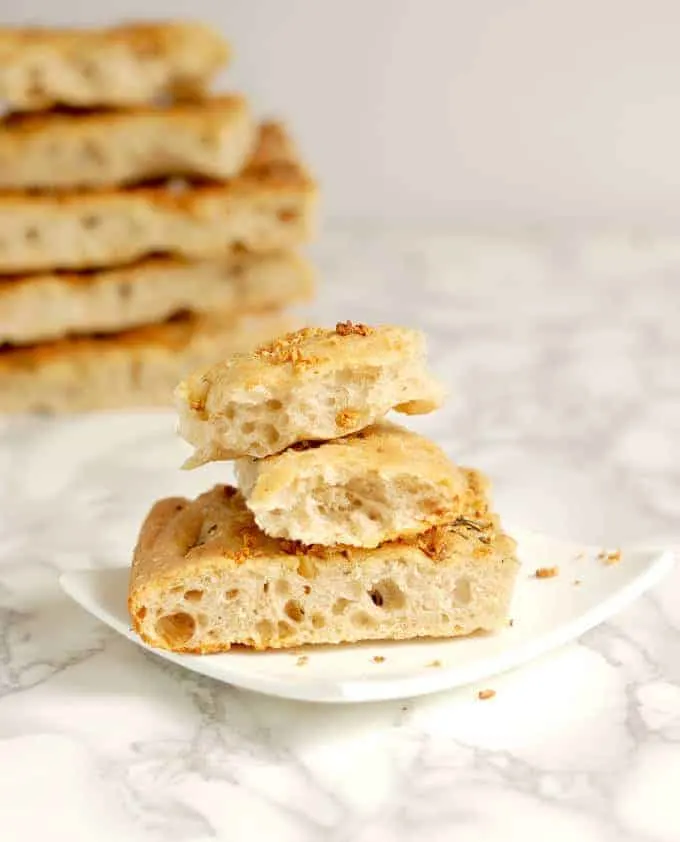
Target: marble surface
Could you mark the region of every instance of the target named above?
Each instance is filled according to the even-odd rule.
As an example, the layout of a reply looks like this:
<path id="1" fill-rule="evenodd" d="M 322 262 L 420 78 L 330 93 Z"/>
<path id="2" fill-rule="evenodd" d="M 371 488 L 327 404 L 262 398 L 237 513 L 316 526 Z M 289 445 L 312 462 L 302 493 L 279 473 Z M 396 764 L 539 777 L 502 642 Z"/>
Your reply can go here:
<path id="1" fill-rule="evenodd" d="M 155 496 L 196 491 L 219 477 L 219 468 L 188 474 L 177 469 L 186 450 L 174 436 L 172 414 L 149 413 L 102 423 L 97 416 L 57 420 L 29 419 L 0 422 L 0 838 L 5 842 L 30 838 L 49 840 L 240 840 L 361 842 L 542 839 L 563 842 L 679 842 L 680 827 L 680 569 L 613 621 L 544 659 L 488 682 L 497 696 L 479 702 L 476 685 L 414 701 L 341 707 L 309 705 L 258 697 L 190 675 L 116 637 L 61 595 L 56 581 L 59 570 L 126 562 L 139 521 Z M 518 236 L 334 230 L 314 250 L 324 280 L 313 318 L 402 322 L 428 331 L 435 367 L 451 388 L 446 409 L 415 422 L 458 459 L 484 468 L 495 481 L 497 507 L 507 519 L 560 536 L 618 545 L 626 543 L 680 544 L 680 241 L 647 236 L 528 233 Z"/>

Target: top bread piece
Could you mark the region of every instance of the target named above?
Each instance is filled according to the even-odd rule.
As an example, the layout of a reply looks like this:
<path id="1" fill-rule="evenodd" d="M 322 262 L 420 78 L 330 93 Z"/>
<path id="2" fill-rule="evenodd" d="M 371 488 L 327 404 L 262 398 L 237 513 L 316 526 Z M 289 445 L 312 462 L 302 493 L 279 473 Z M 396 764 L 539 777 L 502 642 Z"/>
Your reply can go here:
<path id="1" fill-rule="evenodd" d="M 192 98 L 201 94 L 216 73 L 228 61 L 229 49 L 222 36 L 206 25 L 193 22 L 140 23 L 104 29 L 0 28 L 0 96 L 14 111 L 40 110 L 60 105 L 76 107 L 122 107 L 149 103 L 161 97 Z"/>
<path id="2" fill-rule="evenodd" d="M 197 450 L 186 466 L 193 467 L 209 461 L 250 456 L 260 458 L 280 452 L 295 442 L 333 439 L 356 432 L 380 419 L 392 409 L 408 414 L 425 414 L 441 406 L 444 388 L 427 371 L 425 338 L 419 331 L 391 326 L 371 327 L 344 321 L 334 329 L 306 328 L 262 346 L 251 354 L 234 356 L 190 377 L 179 385 L 175 394 L 180 418 L 179 433 Z"/>
<path id="3" fill-rule="evenodd" d="M 381 421 L 354 434 L 327 442 L 295 445 L 282 453 L 263 459 L 238 460 L 237 473 L 239 487 L 259 527 L 268 535 L 311 544 L 331 545 L 340 544 L 371 548 L 390 540 L 423 532 L 433 526 L 448 523 L 465 514 L 470 485 L 464 470 L 452 464 L 441 449 L 429 440 L 396 424 Z"/>
<path id="4" fill-rule="evenodd" d="M 239 96 L 219 96 L 165 107 L 149 106 L 132 108 L 123 111 L 49 112 L 45 114 L 13 114 L 0 122 L 0 190 L 55 190 L 109 187 L 174 176 L 195 177 L 220 180 L 234 176 L 242 169 L 251 153 L 256 139 L 256 127 L 245 99 Z"/>

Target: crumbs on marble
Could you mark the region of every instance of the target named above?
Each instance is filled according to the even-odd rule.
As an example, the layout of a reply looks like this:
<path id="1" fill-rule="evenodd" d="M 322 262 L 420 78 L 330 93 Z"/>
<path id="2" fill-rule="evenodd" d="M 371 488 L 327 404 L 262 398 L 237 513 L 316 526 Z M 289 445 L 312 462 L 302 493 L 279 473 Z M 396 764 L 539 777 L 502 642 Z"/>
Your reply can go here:
<path id="1" fill-rule="evenodd" d="M 296 662 L 296 666 L 300 666 L 298 667 L 304 666 L 308 663 L 309 659 L 307 655 L 302 655 L 297 658 Z"/>
<path id="2" fill-rule="evenodd" d="M 478 692 L 477 696 L 479 700 L 487 700 L 492 698 L 496 696 L 496 691 L 492 689 L 485 689 Z"/>
<path id="3" fill-rule="evenodd" d="M 426 666 L 429 668 L 440 668 L 442 667 L 442 663 L 439 659 L 435 659 L 427 664 Z"/>
<path id="4" fill-rule="evenodd" d="M 538 579 L 546 579 L 553 578 L 559 575 L 559 566 L 554 566 L 552 567 L 540 567 L 535 570 L 534 577 Z"/>
<path id="5" fill-rule="evenodd" d="M 598 554 L 597 558 L 601 561 L 606 565 L 610 565 L 615 564 L 621 561 L 622 554 L 620 548 L 612 551 L 603 550 Z"/>
<path id="6" fill-rule="evenodd" d="M 377 655 L 372 658 L 372 662 L 378 664 L 385 662 L 386 658 L 385 657 L 380 655 Z"/>

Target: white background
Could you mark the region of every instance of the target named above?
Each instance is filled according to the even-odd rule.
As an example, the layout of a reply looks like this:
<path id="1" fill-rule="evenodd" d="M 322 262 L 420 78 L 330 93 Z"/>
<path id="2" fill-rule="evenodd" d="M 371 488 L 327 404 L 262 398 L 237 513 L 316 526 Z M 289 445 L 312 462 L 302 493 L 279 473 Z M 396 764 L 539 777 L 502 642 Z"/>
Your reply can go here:
<path id="1" fill-rule="evenodd" d="M 370 218 L 388 221 L 458 222 L 514 224 L 546 220 L 573 223 L 601 221 L 680 225 L 680 2 L 674 0 L 370 0 L 110 0 L 104 4 L 85 0 L 0 0 L 2 22 L 89 23 L 132 17 L 192 16 L 215 22 L 233 42 L 236 56 L 223 84 L 250 93 L 261 110 L 287 116 L 323 184 L 326 214 L 336 218 Z"/>

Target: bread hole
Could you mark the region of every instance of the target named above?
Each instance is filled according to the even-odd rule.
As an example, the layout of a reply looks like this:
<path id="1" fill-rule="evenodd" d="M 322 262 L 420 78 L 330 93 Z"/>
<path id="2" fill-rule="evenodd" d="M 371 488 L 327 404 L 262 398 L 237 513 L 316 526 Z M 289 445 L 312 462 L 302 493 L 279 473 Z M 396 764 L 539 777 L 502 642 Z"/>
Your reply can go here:
<path id="1" fill-rule="evenodd" d="M 246 422 L 241 425 L 241 430 L 244 435 L 249 435 L 253 433 L 255 429 L 255 422 Z"/>
<path id="2" fill-rule="evenodd" d="M 306 595 L 309 595 L 311 592 L 311 586 L 307 585 L 304 585 L 303 590 Z"/>
<path id="3" fill-rule="evenodd" d="M 96 214 L 89 214 L 81 217 L 81 222 L 83 226 L 86 230 L 92 230 L 99 226 L 101 222 L 101 217 Z"/>
<path id="4" fill-rule="evenodd" d="M 269 582 L 265 582 L 263 585 L 263 593 L 267 594 L 269 591 Z"/>
<path id="5" fill-rule="evenodd" d="M 271 621 L 266 619 L 262 619 L 257 622 L 255 626 L 255 630 L 262 643 L 268 642 L 272 637 L 274 633 L 274 627 Z"/>
<path id="6" fill-rule="evenodd" d="M 193 617 L 189 614 L 185 612 L 178 612 L 176 613 L 162 616 L 156 622 L 155 627 L 156 633 L 163 643 L 168 647 L 173 648 L 184 645 L 193 637 L 196 627 L 196 623 Z"/>
<path id="7" fill-rule="evenodd" d="M 266 402 L 266 407 L 268 410 L 275 411 L 281 410 L 283 405 L 281 401 L 276 399 L 271 399 Z"/>
<path id="8" fill-rule="evenodd" d="M 265 440 L 267 444 L 271 446 L 275 445 L 279 442 L 280 438 L 279 431 L 272 425 L 270 424 L 263 427 L 261 439 L 262 438 Z"/>
<path id="9" fill-rule="evenodd" d="M 406 600 L 404 593 L 392 579 L 387 578 L 379 581 L 369 592 L 369 596 L 375 605 L 382 608 L 387 611 L 398 610 L 405 606 Z"/>
<path id="10" fill-rule="evenodd" d="M 278 211 L 277 214 L 279 220 L 285 223 L 291 222 L 297 220 L 299 217 L 297 210 L 284 208 Z"/>
<path id="11" fill-rule="evenodd" d="M 141 606 L 136 613 L 136 616 L 139 621 L 145 620 L 144 619 L 147 613 L 147 610 L 145 606 Z"/>
<path id="12" fill-rule="evenodd" d="M 238 597 L 239 593 L 239 589 L 232 589 L 225 591 L 224 596 L 226 600 L 232 600 Z"/>
<path id="13" fill-rule="evenodd" d="M 82 60 L 78 63 L 79 65 L 79 71 L 82 77 L 86 79 L 91 79 L 97 76 L 99 70 L 97 65 L 94 61 Z"/>
<path id="14" fill-rule="evenodd" d="M 341 615 L 345 612 L 347 608 L 352 602 L 351 600 L 344 598 L 337 598 L 332 607 L 332 613 L 337 616 Z"/>
<path id="15" fill-rule="evenodd" d="M 280 639 L 285 639 L 291 636 L 294 632 L 294 628 L 290 624 L 285 621 L 278 621 L 278 635 Z"/>
<path id="16" fill-rule="evenodd" d="M 304 556 L 299 559 L 298 563 L 297 572 L 303 577 L 307 579 L 314 579 L 317 574 L 316 566 L 313 560 Z"/>
<path id="17" fill-rule="evenodd" d="M 296 623 L 300 623 L 304 618 L 305 613 L 303 608 L 297 600 L 291 599 L 284 605 L 284 612 L 289 619 Z"/>
<path id="18" fill-rule="evenodd" d="M 280 579 L 275 582 L 275 590 L 276 594 L 280 596 L 284 596 L 290 593 L 290 586 L 288 582 L 284 579 Z"/>
<path id="19" fill-rule="evenodd" d="M 319 612 L 315 612 L 311 618 L 312 625 L 314 629 L 320 629 L 325 627 L 326 623 L 325 618 L 323 614 Z"/>
<path id="20" fill-rule="evenodd" d="M 181 586 L 175 586 L 170 589 L 170 594 L 175 595 L 180 593 L 184 591 L 184 588 Z"/>
<path id="21" fill-rule="evenodd" d="M 450 615 L 447 613 L 441 613 L 440 618 L 441 622 L 448 624 L 451 620 Z"/>
<path id="22" fill-rule="evenodd" d="M 100 164 L 104 163 L 105 158 L 101 149 L 98 144 L 90 140 L 86 140 L 83 144 L 81 152 L 83 157 L 90 160 L 92 162 Z"/>
<path id="23" fill-rule="evenodd" d="M 466 577 L 460 577 L 456 582 L 453 594 L 454 598 L 458 603 L 465 604 L 469 604 L 472 596 L 471 591 L 471 585 L 469 579 Z"/>
<path id="24" fill-rule="evenodd" d="M 351 616 L 352 623 L 359 628 L 375 628 L 377 622 L 367 611 L 357 611 Z"/>
<path id="25" fill-rule="evenodd" d="M 225 409 L 223 414 L 226 419 L 230 421 L 234 419 L 236 412 L 234 406 L 230 403 Z"/>
<path id="26" fill-rule="evenodd" d="M 378 607 L 383 607 L 383 599 L 382 595 L 379 590 L 374 589 L 369 591 L 369 595 L 373 603 Z"/>
<path id="27" fill-rule="evenodd" d="M 40 233 L 38 229 L 34 226 L 29 226 L 25 231 L 25 239 L 30 242 L 37 242 L 40 238 Z"/>
<path id="28" fill-rule="evenodd" d="M 121 300 L 126 300 L 130 298 L 132 290 L 130 282 L 123 282 L 118 285 L 118 295 Z"/>
<path id="29" fill-rule="evenodd" d="M 192 589 L 184 592 L 184 600 L 193 603 L 200 602 L 203 596 L 203 591 L 199 589 Z"/>
<path id="30" fill-rule="evenodd" d="M 380 521 L 381 517 L 379 512 L 375 510 L 369 510 L 367 514 L 370 521 L 375 523 Z"/>

